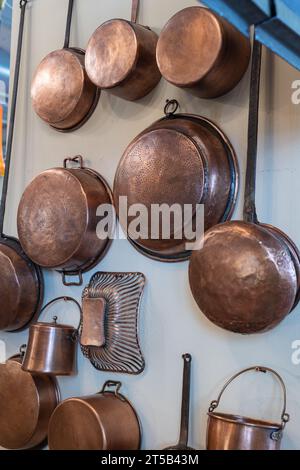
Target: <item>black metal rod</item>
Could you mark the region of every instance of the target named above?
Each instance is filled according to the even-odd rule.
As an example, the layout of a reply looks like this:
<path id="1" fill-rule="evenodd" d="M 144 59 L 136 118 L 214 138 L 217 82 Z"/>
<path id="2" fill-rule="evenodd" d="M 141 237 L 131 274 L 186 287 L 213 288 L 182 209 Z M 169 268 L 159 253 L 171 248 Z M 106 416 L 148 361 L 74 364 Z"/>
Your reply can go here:
<path id="1" fill-rule="evenodd" d="M 69 48 L 70 40 L 70 32 L 71 28 L 72 16 L 73 10 L 74 0 L 69 0 L 68 10 L 67 19 L 65 36 L 64 45 L 63 47 L 65 48 Z"/>
<path id="2" fill-rule="evenodd" d="M 192 359 L 190 354 L 184 354 L 183 357 L 184 363 L 183 376 L 182 397 L 181 418 L 180 433 L 179 444 L 183 446 L 187 447 L 188 442 L 189 422 L 190 400 L 190 386 L 191 364 Z"/>
<path id="3" fill-rule="evenodd" d="M 248 130 L 247 166 L 246 173 L 246 178 L 244 204 L 244 221 L 251 223 L 258 223 L 256 211 L 255 199 L 256 181 L 257 148 L 258 146 L 258 130 L 259 108 L 260 82 L 262 46 L 256 39 L 254 35 L 254 40 L 252 56 L 252 61 L 250 87 L 249 111 Z"/>
<path id="4" fill-rule="evenodd" d="M 8 186 L 11 162 L 12 148 L 13 141 L 15 120 L 18 89 L 20 69 L 22 47 L 25 15 L 26 6 L 29 0 L 20 0 L 20 8 L 21 10 L 18 39 L 16 57 L 14 78 L 11 105 L 8 134 L 8 137 L 6 149 L 5 172 L 3 182 L 0 211 L 0 233 L 3 237 L 4 220 L 6 205 Z"/>

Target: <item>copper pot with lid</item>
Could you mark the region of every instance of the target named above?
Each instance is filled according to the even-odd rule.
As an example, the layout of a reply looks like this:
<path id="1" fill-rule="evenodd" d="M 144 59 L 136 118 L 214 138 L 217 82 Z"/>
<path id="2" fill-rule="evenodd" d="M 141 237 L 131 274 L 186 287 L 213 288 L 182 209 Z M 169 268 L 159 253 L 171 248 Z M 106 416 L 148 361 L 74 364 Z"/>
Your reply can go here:
<path id="1" fill-rule="evenodd" d="M 80 398 L 72 398 L 65 400 L 57 407 L 52 416 L 49 423 L 48 437 L 50 450 L 138 450 L 140 446 L 141 434 L 140 426 L 138 417 L 134 409 L 127 399 L 120 394 L 121 382 L 106 381 L 100 393 Z M 114 386 L 114 391 L 108 390 Z"/>
<path id="2" fill-rule="evenodd" d="M 165 107 L 165 117 L 155 122 L 136 137 L 127 147 L 119 164 L 114 181 L 114 198 L 120 222 L 133 246 L 146 256 L 162 261 L 179 261 L 188 259 L 192 252 L 186 248 L 187 242 L 193 240 L 185 234 L 184 226 L 193 226 L 198 215 L 199 205 L 204 203 L 204 224 L 205 230 L 222 221 L 230 219 L 236 200 L 238 189 L 238 165 L 234 150 L 227 137 L 213 122 L 201 116 L 185 114 L 175 114 L 179 106 L 177 100 L 170 100 Z M 151 215 L 151 224 L 149 219 L 140 236 L 135 236 L 130 228 L 134 217 L 129 213 L 128 219 L 123 219 L 121 197 L 125 197 L 128 208 L 141 203 Z M 180 211 L 179 224 L 176 217 L 170 221 L 169 237 L 166 236 L 162 222 L 158 223 L 158 233 L 153 236 L 153 228 L 156 223 L 153 219 L 152 212 L 154 205 L 171 209 L 175 206 Z M 188 204 L 190 212 L 185 211 Z M 186 214 L 184 222 L 182 214 Z"/>
<path id="3" fill-rule="evenodd" d="M 70 325 L 62 324 L 57 323 L 57 317 L 56 315 L 51 323 L 38 321 L 30 326 L 28 344 L 22 365 L 22 369 L 28 372 L 40 374 L 47 374 L 61 376 L 75 375 L 77 372 L 77 353 L 79 326 L 77 329 Z M 82 314 L 81 306 L 76 300 L 71 297 L 64 296 L 55 298 L 46 304 L 41 311 L 41 313 L 47 308 L 56 302 L 62 300 L 66 302 L 73 302 L 78 308 L 80 315 L 80 323 Z"/>
<path id="4" fill-rule="evenodd" d="M 55 378 L 45 374 L 43 375 L 32 374 L 21 369 L 24 351 L 22 346 L 20 354 L 12 357 L 4 364 L 0 364 L 0 446 L 9 449 L 27 449 L 34 448 L 38 446 L 46 445 L 49 420 L 59 401 L 59 390 L 57 382 Z"/>
<path id="5" fill-rule="evenodd" d="M 244 220 L 223 223 L 209 230 L 205 234 L 203 247 L 193 252 L 189 268 L 189 279 L 192 293 L 201 311 L 215 324 L 230 331 L 246 334 L 262 332 L 271 329 L 281 322 L 295 307 L 299 301 L 300 279 L 300 254 L 292 240 L 278 228 L 258 222 L 255 205 L 255 180 L 256 174 L 259 86 L 261 59 L 261 45 L 255 41 L 253 52 L 250 97 L 246 183 L 244 206 Z"/>
<path id="6" fill-rule="evenodd" d="M 251 52 L 250 41 L 229 23 L 208 9 L 199 6 L 192 6 L 184 9 L 176 13 L 163 28 L 158 41 L 156 54 L 158 66 L 163 77 L 175 86 L 184 88 L 203 98 L 215 98 L 225 94 L 234 88 L 244 75 L 248 67 Z"/>
<path id="7" fill-rule="evenodd" d="M 290 417 L 286 410 L 286 387 L 280 375 L 275 371 L 267 367 L 259 366 L 254 366 L 241 371 L 229 379 L 223 387 L 217 399 L 211 402 L 208 413 L 207 434 L 207 450 L 280 450 L 281 443 L 284 429 Z M 281 422 L 279 423 L 264 421 L 252 418 L 215 411 L 218 406 L 223 395 L 228 386 L 237 378 L 241 375 L 250 371 L 254 371 L 264 373 L 268 372 L 274 375 L 281 385 L 283 394 L 283 408 L 281 414 Z"/>
<path id="8" fill-rule="evenodd" d="M 57 130 L 66 132 L 73 131 L 81 127 L 90 117 L 96 108 L 100 95 L 100 90 L 92 83 L 88 77 L 84 67 L 85 51 L 79 48 L 69 47 L 70 37 L 70 31 L 74 0 L 69 0 L 65 40 L 63 49 L 57 50 L 50 53 L 45 57 L 39 65 L 32 80 L 31 89 L 32 106 L 39 117 L 53 128 Z"/>
<path id="9" fill-rule="evenodd" d="M 91 269 L 102 259 L 110 246 L 114 215 L 112 194 L 108 185 L 102 176 L 95 171 L 85 167 L 81 155 L 73 158 L 65 158 L 63 168 L 55 168 L 44 171 L 29 184 L 23 194 L 18 209 L 18 232 L 21 244 L 27 256 L 40 266 L 57 270 L 62 273 L 64 285 L 82 285 L 82 273 Z M 97 230 L 101 218 L 96 210 L 105 206 L 111 216 L 111 222 L 108 233 Z M 78 282 L 67 282 L 67 276 L 79 276 Z M 69 168 L 68 164 L 74 164 L 79 166 Z"/>
<path id="10" fill-rule="evenodd" d="M 85 65 L 87 73 L 90 79 L 96 86 L 124 99 L 132 101 L 140 99 L 152 91 L 161 79 L 161 75 L 157 67 L 155 53 L 158 36 L 150 28 L 137 24 L 137 20 L 139 0 L 132 0 L 132 10 L 131 21 L 120 19 L 109 20 L 98 27 L 91 37 L 86 50 L 85 61 Z"/>

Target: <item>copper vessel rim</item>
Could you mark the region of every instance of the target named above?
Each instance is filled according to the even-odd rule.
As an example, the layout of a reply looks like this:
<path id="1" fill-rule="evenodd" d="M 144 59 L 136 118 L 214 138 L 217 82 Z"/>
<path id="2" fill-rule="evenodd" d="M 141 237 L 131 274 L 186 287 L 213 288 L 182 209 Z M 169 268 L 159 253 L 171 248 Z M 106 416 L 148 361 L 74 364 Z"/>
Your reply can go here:
<path id="1" fill-rule="evenodd" d="M 247 417 L 240 415 L 230 414 L 218 412 L 208 412 L 207 415 L 211 418 L 217 419 L 223 421 L 233 423 L 239 425 L 258 428 L 272 429 L 273 430 L 275 429 L 279 431 L 282 429 L 282 425 L 277 423 Z"/>
<path id="2" fill-rule="evenodd" d="M 43 330 L 47 330 L 55 328 L 58 329 L 62 329 L 66 330 L 68 329 L 71 333 L 74 329 L 76 332 L 76 327 L 69 325 L 57 323 L 53 321 L 54 322 L 41 322 L 33 323 L 30 328 L 34 328 L 39 329 L 41 326 Z"/>

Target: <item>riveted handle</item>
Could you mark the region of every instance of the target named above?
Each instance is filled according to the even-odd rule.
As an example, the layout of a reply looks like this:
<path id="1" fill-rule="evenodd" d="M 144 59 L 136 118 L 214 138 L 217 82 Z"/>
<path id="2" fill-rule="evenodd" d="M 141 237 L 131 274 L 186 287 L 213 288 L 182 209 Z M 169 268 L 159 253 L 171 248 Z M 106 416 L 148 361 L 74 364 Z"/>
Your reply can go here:
<path id="1" fill-rule="evenodd" d="M 229 385 L 237 378 L 241 375 L 250 371 L 254 371 L 264 373 L 270 372 L 272 374 L 277 378 L 281 386 L 283 394 L 283 407 L 281 415 L 281 430 L 283 430 L 287 422 L 289 421 L 290 417 L 288 413 L 286 413 L 286 388 L 283 380 L 277 372 L 270 368 L 262 366 L 253 366 L 243 370 L 239 372 L 233 376 L 226 382 L 221 391 L 217 399 L 212 401 L 209 408 L 209 412 L 212 412 L 218 407 L 223 394 Z M 273 440 L 274 437 L 271 436 Z"/>
<path id="2" fill-rule="evenodd" d="M 84 169 L 83 161 L 83 157 L 80 155 L 78 155 L 74 157 L 69 157 L 64 159 L 63 163 L 63 167 L 66 168 L 67 168 L 67 164 L 70 162 L 74 163 L 78 163 L 80 169 Z"/>
<path id="3" fill-rule="evenodd" d="M 41 315 L 48 307 L 57 302 L 63 300 L 66 302 L 73 302 L 78 308 L 80 315 L 79 325 L 78 326 L 71 339 L 76 340 L 77 340 L 79 333 L 80 326 L 81 324 L 82 310 L 81 306 L 78 301 L 71 297 L 67 296 L 62 296 L 55 298 L 50 301 L 41 309 L 40 314 Z M 56 316 L 54 317 L 53 318 L 53 324 L 57 324 L 57 316 Z"/>
<path id="4" fill-rule="evenodd" d="M 132 23 L 136 23 L 137 21 L 138 14 L 139 10 L 139 0 L 132 0 L 131 20 Z"/>

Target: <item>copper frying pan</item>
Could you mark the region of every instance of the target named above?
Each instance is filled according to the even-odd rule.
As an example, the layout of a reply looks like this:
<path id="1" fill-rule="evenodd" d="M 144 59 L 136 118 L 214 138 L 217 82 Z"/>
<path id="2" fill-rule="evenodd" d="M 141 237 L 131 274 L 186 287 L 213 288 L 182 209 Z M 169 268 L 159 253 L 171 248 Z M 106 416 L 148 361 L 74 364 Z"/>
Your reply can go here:
<path id="1" fill-rule="evenodd" d="M 6 156 L 6 168 L 3 183 L 0 212 L 0 295 L 1 299 L 0 314 L 0 330 L 11 331 L 16 331 L 25 328 L 38 315 L 41 305 L 43 297 L 43 280 L 42 273 L 39 267 L 30 260 L 23 251 L 19 242 L 16 238 L 5 235 L 3 231 L 11 160 L 14 128 L 20 68 L 24 23 L 27 0 L 22 0 L 20 3 L 21 12 L 14 78 L 7 147 Z"/>
<path id="2" fill-rule="evenodd" d="M 248 150 L 245 197 L 244 204 L 244 220 L 224 223 L 206 231 L 203 248 L 192 254 L 189 270 L 190 285 L 194 297 L 201 310 L 215 324 L 230 331 L 247 334 L 266 331 L 276 326 L 295 308 L 299 300 L 299 251 L 293 242 L 278 228 L 258 222 L 255 204 L 255 184 L 256 174 L 259 86 L 261 61 L 261 45 L 255 41 L 253 50 L 248 135 Z"/>
<path id="3" fill-rule="evenodd" d="M 85 51 L 81 49 L 69 46 L 70 38 L 70 32 L 74 0 L 69 1 L 65 39 L 63 49 L 49 53 L 42 61 L 39 65 L 32 80 L 31 91 L 32 104 L 35 111 L 39 117 L 56 130 L 66 132 L 75 130 L 81 127 L 90 117 L 96 108 L 100 95 L 100 91 L 89 79 L 86 73 L 84 65 Z"/>

